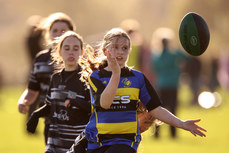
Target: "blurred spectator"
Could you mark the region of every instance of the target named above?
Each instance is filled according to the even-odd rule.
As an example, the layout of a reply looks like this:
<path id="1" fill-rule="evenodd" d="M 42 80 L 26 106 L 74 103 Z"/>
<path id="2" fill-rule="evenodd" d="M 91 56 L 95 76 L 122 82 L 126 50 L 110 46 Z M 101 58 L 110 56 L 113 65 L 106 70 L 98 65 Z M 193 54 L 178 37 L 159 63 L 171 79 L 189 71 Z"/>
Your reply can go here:
<path id="1" fill-rule="evenodd" d="M 43 18 L 41 16 L 37 15 L 32 15 L 27 19 L 28 31 L 26 38 L 26 49 L 27 49 L 31 64 L 32 64 L 34 59 L 35 59 L 36 54 L 40 51 L 44 49 L 44 44 L 43 31 L 44 31 L 41 25 L 40 27 L 40 24 L 42 24 Z"/>
<path id="2" fill-rule="evenodd" d="M 192 56 L 186 64 L 186 66 L 185 70 L 187 74 L 189 81 L 189 86 L 191 90 L 192 94 L 192 98 L 190 104 L 193 105 L 199 104 L 198 103 L 198 97 L 200 92 L 201 82 L 201 67 L 202 65 L 200 59 L 197 57 Z"/>
<path id="3" fill-rule="evenodd" d="M 216 90 L 219 86 L 219 82 L 217 76 L 217 75 L 219 68 L 219 62 L 217 58 L 212 58 L 211 62 L 211 66 L 210 64 L 211 68 L 210 75 L 209 88 L 211 92 L 215 92 Z"/>
<path id="4" fill-rule="evenodd" d="M 162 46 L 161 51 L 161 52 L 155 55 L 153 60 L 152 61 L 152 65 L 154 69 L 156 77 L 156 88 L 160 97 L 162 101 L 162 106 L 166 108 L 171 112 L 176 115 L 176 111 L 178 102 L 178 94 L 179 80 L 182 69 L 181 68 L 182 64 L 186 62 L 188 58 L 187 57 L 182 51 L 175 49 L 174 51 L 171 45 L 174 35 L 172 30 L 167 28 L 159 28 L 161 29 L 157 29 L 161 32 L 155 31 L 161 35 L 160 40 Z M 177 136 L 175 127 L 171 126 L 170 127 L 171 133 L 171 137 L 174 138 Z M 159 136 L 159 126 L 157 126 L 156 128 L 155 135 L 154 135 L 157 139 Z M 172 37 L 167 37 L 170 36 Z"/>
<path id="5" fill-rule="evenodd" d="M 26 22 L 28 26 L 28 31 L 27 35 L 25 39 L 25 43 L 27 51 L 28 56 L 29 56 L 30 63 L 31 69 L 34 62 L 35 58 L 37 54 L 37 53 L 44 49 L 45 47 L 43 43 L 45 43 L 44 36 L 44 30 L 42 23 L 44 19 L 39 15 L 33 15 L 29 17 Z M 36 109 L 38 104 L 39 104 L 39 97 L 35 102 L 30 105 L 29 108 L 28 117 L 30 116 L 32 112 Z"/>
<path id="6" fill-rule="evenodd" d="M 149 45 L 147 45 L 147 44 L 139 30 L 140 29 L 140 25 L 138 21 L 133 19 L 126 19 L 121 22 L 120 27 L 127 32 L 130 37 L 132 45 L 131 48 L 132 48 L 130 53 L 129 56 L 127 63 L 128 66 L 133 67 L 133 69 L 141 71 L 152 83 L 153 80 L 153 76 L 152 72 L 150 68 L 150 61 L 151 53 Z"/>
<path id="7" fill-rule="evenodd" d="M 229 55 L 227 51 L 223 51 L 220 53 L 219 64 L 218 79 L 221 87 L 228 90 L 229 88 Z"/>

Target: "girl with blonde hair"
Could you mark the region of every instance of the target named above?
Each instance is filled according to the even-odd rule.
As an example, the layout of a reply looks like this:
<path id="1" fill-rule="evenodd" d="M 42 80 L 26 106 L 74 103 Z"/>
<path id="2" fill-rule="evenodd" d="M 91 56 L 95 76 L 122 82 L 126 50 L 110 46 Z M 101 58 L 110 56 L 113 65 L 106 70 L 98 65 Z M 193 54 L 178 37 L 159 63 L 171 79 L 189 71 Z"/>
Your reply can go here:
<path id="1" fill-rule="evenodd" d="M 113 28 L 105 34 L 103 41 L 101 44 L 101 48 L 95 51 L 92 49 L 87 51 L 85 58 L 81 60 L 82 74 L 81 79 L 87 83 L 90 87 L 92 110 L 92 114 L 85 130 L 85 134 L 88 141 L 88 146 L 87 153 L 135 153 L 141 140 L 137 110 L 139 106 L 140 102 L 145 106 L 148 112 L 148 120 L 153 120 L 155 118 L 163 122 L 189 131 L 194 135 L 204 136 L 206 135 L 201 131 L 207 131 L 194 123 L 201 121 L 200 119 L 194 120 L 186 120 L 184 121 L 180 119 L 161 106 L 161 102 L 156 92 L 147 79 L 142 73 L 131 68 L 126 65 L 126 62 L 131 49 L 131 45 L 130 38 L 124 30 L 117 28 Z"/>

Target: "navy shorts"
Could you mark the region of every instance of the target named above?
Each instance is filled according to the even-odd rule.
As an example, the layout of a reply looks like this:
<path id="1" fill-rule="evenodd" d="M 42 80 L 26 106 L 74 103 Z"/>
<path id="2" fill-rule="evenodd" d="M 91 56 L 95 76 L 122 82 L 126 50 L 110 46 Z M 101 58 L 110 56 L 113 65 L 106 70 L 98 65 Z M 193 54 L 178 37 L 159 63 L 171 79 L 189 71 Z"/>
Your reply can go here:
<path id="1" fill-rule="evenodd" d="M 134 149 L 127 145 L 123 144 L 115 144 L 113 145 L 105 146 L 95 149 L 89 149 L 88 148 L 87 153 L 136 153 L 135 149 Z"/>

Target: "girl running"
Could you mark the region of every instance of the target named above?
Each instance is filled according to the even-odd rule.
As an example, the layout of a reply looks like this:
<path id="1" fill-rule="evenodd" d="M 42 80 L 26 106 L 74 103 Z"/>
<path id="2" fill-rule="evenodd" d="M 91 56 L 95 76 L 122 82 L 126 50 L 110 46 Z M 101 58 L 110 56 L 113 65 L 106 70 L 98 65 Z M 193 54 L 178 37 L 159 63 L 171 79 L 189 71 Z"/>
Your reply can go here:
<path id="1" fill-rule="evenodd" d="M 126 62 L 131 49 L 130 48 L 131 44 L 129 36 L 122 29 L 114 28 L 107 32 L 101 44 L 101 48 L 95 52 L 92 50 L 87 50 L 87 55 L 83 62 L 81 60 L 82 68 L 82 74 L 81 79 L 87 83 L 90 87 L 91 101 L 93 108 L 92 114 L 85 130 L 85 134 L 88 141 L 88 148 L 87 153 L 136 153 L 138 147 L 141 140 L 141 136 L 139 130 L 139 124 L 137 115 L 137 111 L 140 101 L 144 104 L 148 111 L 149 119 L 150 120 L 155 118 L 163 122 L 188 131 L 190 131 L 193 135 L 206 136 L 202 131 L 207 131 L 194 123 L 201 121 L 200 119 L 183 121 L 178 118 L 161 106 L 161 102 L 157 94 L 145 76 L 140 72 L 132 69 L 126 65 Z"/>
<path id="2" fill-rule="evenodd" d="M 55 45 L 56 44 L 50 43 L 56 38 L 60 36 L 66 31 L 71 30 L 75 30 L 75 26 L 71 18 L 67 15 L 61 12 L 57 12 L 52 14 L 47 17 L 43 24 L 40 25 L 42 29 L 46 29 L 44 34 L 46 42 L 48 46 L 48 49 L 41 51 L 36 55 L 35 59 L 29 80 L 28 86 L 23 93 L 20 98 L 18 102 L 18 108 L 19 112 L 24 114 L 29 113 L 29 117 L 33 111 L 39 106 L 41 107 L 44 103 L 45 98 L 48 90 L 50 81 L 50 77 L 53 73 L 54 70 L 53 65 L 53 61 L 51 58 L 51 52 Z M 47 141 L 47 134 L 49 125 L 49 121 L 45 118 L 45 128 L 44 132 L 45 138 L 45 144 Z M 36 131 L 30 131 L 29 132 L 33 133 Z"/>
<path id="3" fill-rule="evenodd" d="M 39 117 L 48 115 L 50 120 L 50 125 L 48 135 L 48 139 L 46 147 L 45 153 L 64 153 L 71 147 L 74 142 L 75 138 L 84 130 L 89 119 L 91 111 L 89 90 L 84 83 L 80 81 L 80 74 L 81 68 L 77 63 L 79 58 L 83 53 L 83 40 L 81 36 L 72 31 L 68 31 L 59 38 L 56 48 L 52 53 L 52 57 L 57 64 L 59 70 L 61 66 L 62 70 L 55 73 L 52 76 L 48 93 L 46 100 L 46 104 L 42 107 L 33 113 L 28 123 L 28 128 L 33 128 L 34 123 L 36 123 Z M 87 142 L 84 146 L 84 150 L 87 148 Z"/>

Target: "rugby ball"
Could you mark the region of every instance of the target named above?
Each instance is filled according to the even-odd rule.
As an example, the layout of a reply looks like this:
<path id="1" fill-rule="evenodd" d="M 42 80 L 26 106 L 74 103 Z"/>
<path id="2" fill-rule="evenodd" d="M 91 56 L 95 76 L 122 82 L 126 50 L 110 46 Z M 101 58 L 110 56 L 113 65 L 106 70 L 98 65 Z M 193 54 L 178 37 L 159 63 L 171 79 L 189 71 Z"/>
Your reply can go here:
<path id="1" fill-rule="evenodd" d="M 198 56 L 204 53 L 206 50 L 208 46 L 210 39 L 210 34 L 208 26 L 204 19 L 199 15 L 195 13 L 191 12 L 184 16 L 181 22 L 179 29 L 179 36 L 180 42 L 185 51 L 187 51 L 190 55 L 197 56 Z"/>

